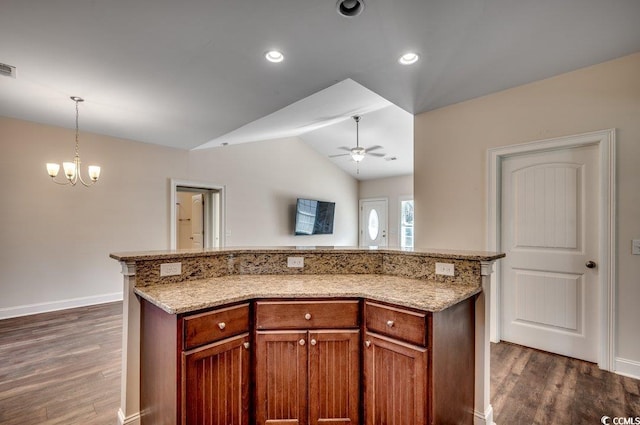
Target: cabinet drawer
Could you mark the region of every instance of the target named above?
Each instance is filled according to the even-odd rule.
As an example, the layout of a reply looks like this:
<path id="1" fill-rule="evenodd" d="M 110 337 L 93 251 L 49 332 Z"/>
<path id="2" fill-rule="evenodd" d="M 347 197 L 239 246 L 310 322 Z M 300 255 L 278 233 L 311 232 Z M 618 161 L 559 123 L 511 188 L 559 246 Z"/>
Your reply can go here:
<path id="1" fill-rule="evenodd" d="M 346 300 L 344 301 L 313 301 L 309 302 L 301 301 L 260 301 L 256 303 L 256 329 L 282 329 L 353 328 L 359 327 L 359 300 Z"/>
<path id="2" fill-rule="evenodd" d="M 426 313 L 420 313 L 370 302 L 365 302 L 365 325 L 368 330 L 422 346 L 427 346 L 427 338 Z"/>
<path id="3" fill-rule="evenodd" d="M 236 306 L 230 307 L 190 316 L 184 318 L 184 326 L 185 350 L 233 336 L 241 333 L 249 331 L 249 303 Z"/>

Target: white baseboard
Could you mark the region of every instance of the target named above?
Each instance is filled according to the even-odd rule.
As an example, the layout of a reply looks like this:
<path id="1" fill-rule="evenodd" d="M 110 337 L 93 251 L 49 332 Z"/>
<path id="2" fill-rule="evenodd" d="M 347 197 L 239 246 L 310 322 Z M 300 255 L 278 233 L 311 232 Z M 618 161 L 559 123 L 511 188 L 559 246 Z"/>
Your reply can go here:
<path id="1" fill-rule="evenodd" d="M 615 360 L 615 373 L 636 379 L 640 379 L 640 362 L 623 358 L 617 357 Z"/>
<path id="2" fill-rule="evenodd" d="M 125 417 L 124 412 L 123 414 L 122 409 L 119 409 L 117 413 L 117 424 L 120 425 L 140 425 L 141 418 L 139 413 L 137 413 L 128 417 Z"/>
<path id="3" fill-rule="evenodd" d="M 118 301 L 122 301 L 123 297 L 122 291 L 117 293 L 105 294 L 94 296 L 62 300 L 50 302 L 25 305 L 5 308 L 0 308 L 0 319 L 4 319 L 54 311 L 99 304 Z"/>
<path id="4" fill-rule="evenodd" d="M 492 405 L 489 405 L 484 413 L 474 409 L 474 425 L 497 425 L 493 421 L 493 412 Z"/>

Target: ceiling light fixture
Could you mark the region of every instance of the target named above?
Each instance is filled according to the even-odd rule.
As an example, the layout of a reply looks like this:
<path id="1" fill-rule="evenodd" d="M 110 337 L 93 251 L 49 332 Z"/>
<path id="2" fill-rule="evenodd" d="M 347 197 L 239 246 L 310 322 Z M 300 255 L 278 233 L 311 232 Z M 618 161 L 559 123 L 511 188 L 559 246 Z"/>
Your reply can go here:
<path id="1" fill-rule="evenodd" d="M 369 155 L 377 157 L 383 157 L 386 155 L 382 153 L 373 153 L 372 151 L 384 148 L 378 145 L 367 148 L 361 147 L 359 144 L 359 126 L 360 116 L 356 115 L 352 117 L 356 124 L 356 147 L 351 148 L 345 147 L 341 147 L 338 149 L 345 151 L 349 152 L 349 153 L 333 155 L 329 155 L 330 158 L 340 157 L 349 155 L 356 164 L 356 173 L 359 174 L 359 163 L 364 159 L 366 155 Z"/>
<path id="2" fill-rule="evenodd" d="M 53 182 L 58 184 L 65 185 L 69 184 L 75 186 L 79 182 L 86 187 L 87 187 L 97 182 L 100 174 L 100 167 L 95 165 L 91 165 L 88 167 L 88 171 L 90 182 L 88 183 L 84 181 L 81 175 L 79 149 L 79 132 L 78 119 L 79 117 L 78 104 L 85 100 L 76 96 L 69 97 L 76 103 L 75 150 L 75 154 L 73 162 L 63 162 L 64 173 L 67 180 L 62 182 L 55 180 L 61 166 L 57 163 L 47 163 L 46 165 L 47 171 Z"/>
<path id="3" fill-rule="evenodd" d="M 349 18 L 357 16 L 361 14 L 364 8 L 364 0 L 339 0 L 337 3 L 337 11 L 341 16 Z"/>
<path id="4" fill-rule="evenodd" d="M 284 55 L 279 51 L 275 50 L 271 50 L 265 53 L 265 57 L 269 62 L 276 63 L 282 62 L 284 59 Z"/>
<path id="5" fill-rule="evenodd" d="M 416 63 L 419 59 L 419 55 L 413 52 L 410 52 L 403 54 L 398 60 L 399 63 L 403 65 L 410 65 Z"/>

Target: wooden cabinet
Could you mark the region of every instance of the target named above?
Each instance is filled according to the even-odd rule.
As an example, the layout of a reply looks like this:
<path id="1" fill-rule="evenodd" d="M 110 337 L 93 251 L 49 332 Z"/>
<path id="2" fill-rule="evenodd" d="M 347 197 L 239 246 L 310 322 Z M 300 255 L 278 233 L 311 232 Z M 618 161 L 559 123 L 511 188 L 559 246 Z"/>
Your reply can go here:
<path id="1" fill-rule="evenodd" d="M 367 330 L 364 337 L 365 415 L 365 425 L 426 425 L 428 416 L 428 383 L 427 314 L 366 301 L 365 306 L 365 326 Z"/>
<path id="2" fill-rule="evenodd" d="M 141 425 L 175 424 L 186 425 L 250 425 L 250 349 L 249 316 L 250 312 L 248 303 L 185 316 L 166 313 L 149 302 L 143 301 L 141 311 Z"/>
<path id="3" fill-rule="evenodd" d="M 359 423 L 360 383 L 360 330 L 319 330 L 309 332 L 309 398 L 309 417 L 311 425 L 327 424 L 342 425 L 355 425 Z"/>
<path id="4" fill-rule="evenodd" d="M 205 425 L 225 425 L 230 424 L 249 425 L 249 364 L 250 360 L 249 349 L 249 333 L 237 336 L 183 353 L 183 366 L 184 374 L 183 381 L 185 398 L 183 403 L 184 409 L 184 424 Z"/>
<path id="5" fill-rule="evenodd" d="M 426 348 L 415 346 L 385 337 L 365 332 L 364 372 L 365 378 L 365 425 L 426 425 L 428 416 L 427 371 L 428 352 Z"/>
<path id="6" fill-rule="evenodd" d="M 474 297 L 439 312 L 424 313 L 368 301 L 365 302 L 364 369 L 364 408 L 366 425 L 382 425 L 473 424 L 474 399 L 474 330 L 475 322 Z"/>
<path id="7" fill-rule="evenodd" d="M 348 425 L 396 425 L 473 424 L 475 298 L 470 298 L 439 312 L 428 313 L 378 302 L 357 300 L 259 300 L 193 314 L 171 315 L 143 299 L 141 311 L 141 425 L 148 425 Z"/>
<path id="8" fill-rule="evenodd" d="M 329 423 L 339 425 L 348 424 L 357 425 L 359 421 L 360 356 L 359 351 L 360 331 L 356 328 L 359 324 L 359 301 L 303 302 L 256 302 L 256 339 L 256 423 L 262 425 L 314 425 Z M 334 329 L 315 329 L 328 324 L 332 316 Z M 280 328 L 293 328 L 288 330 L 280 330 Z"/>

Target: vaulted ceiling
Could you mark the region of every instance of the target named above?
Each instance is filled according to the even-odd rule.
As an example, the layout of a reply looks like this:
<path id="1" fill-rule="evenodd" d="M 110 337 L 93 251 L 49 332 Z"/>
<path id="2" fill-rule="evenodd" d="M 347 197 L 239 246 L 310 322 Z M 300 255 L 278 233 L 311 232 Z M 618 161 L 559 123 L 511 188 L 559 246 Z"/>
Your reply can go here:
<path id="1" fill-rule="evenodd" d="M 297 133 L 311 145 L 322 145 L 321 139 L 332 139 L 331 126 L 347 125 L 352 114 L 415 114 L 640 51 L 640 0 L 366 0 L 363 14 L 349 19 L 336 13 L 336 0 L 106 0 L 3 0 L 0 9 L 0 63 L 16 66 L 16 78 L 0 77 L 0 115 L 67 127 L 74 126 L 72 94 L 86 98 L 80 113 L 82 130 L 151 143 L 188 149 L 215 145 L 226 138 L 230 144 L 249 141 L 252 129 L 258 128 L 266 134 Z M 365 98 L 374 93 L 370 105 L 330 88 L 356 84 Z M 421 55 L 418 63 L 407 67 L 398 63 L 399 55 L 411 50 Z M 332 94 L 330 109 L 319 107 L 312 97 L 327 88 Z M 278 48 L 286 56 L 281 64 L 266 62 L 264 52 Z M 393 137 L 385 136 L 384 143 L 371 139 L 368 144 L 381 144 L 393 155 Z M 335 140 L 333 145 L 324 147 L 323 155 L 338 146 L 350 146 L 350 140 Z M 371 118 L 370 123 L 391 121 Z M 287 128 L 287 114 L 293 118 Z"/>

